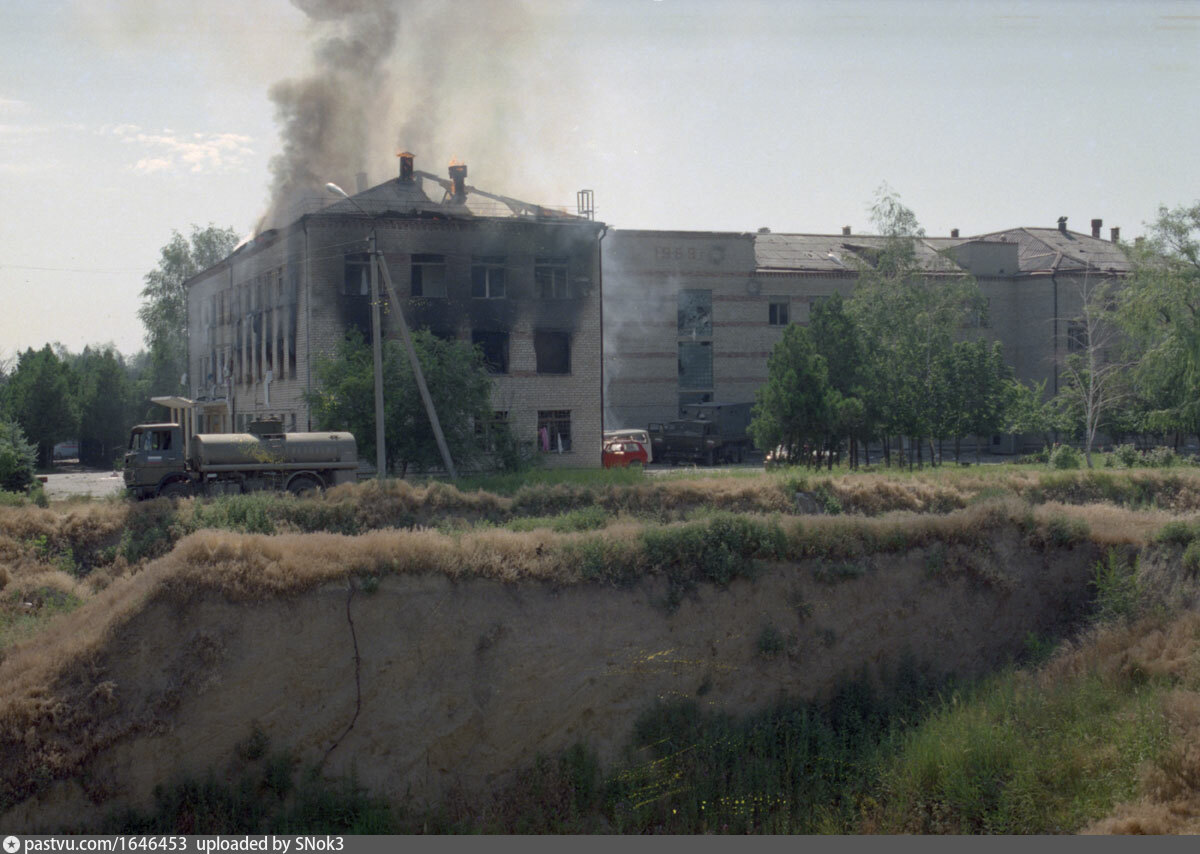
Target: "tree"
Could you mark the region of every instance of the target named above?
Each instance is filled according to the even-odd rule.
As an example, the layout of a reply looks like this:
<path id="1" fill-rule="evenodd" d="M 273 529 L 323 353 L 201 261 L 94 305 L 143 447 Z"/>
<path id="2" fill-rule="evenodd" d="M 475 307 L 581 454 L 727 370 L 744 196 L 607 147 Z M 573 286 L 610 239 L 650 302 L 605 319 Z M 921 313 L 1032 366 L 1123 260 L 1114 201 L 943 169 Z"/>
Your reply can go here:
<path id="1" fill-rule="evenodd" d="M 412 339 L 452 457 L 457 466 L 479 460 L 483 450 L 474 426 L 493 421 L 490 400 L 492 382 L 486 369 L 481 350 L 464 341 L 440 339 L 427 330 L 414 332 Z M 348 429 L 356 438 L 361 458 L 375 459 L 374 379 L 371 347 L 357 330 L 352 330 L 333 356 L 316 357 L 313 368 L 318 388 L 307 398 L 320 429 Z M 384 343 L 384 387 L 386 466 L 403 476 L 410 467 L 419 471 L 441 468 L 442 459 L 407 357 L 400 343 L 391 339 Z"/>
<path id="2" fill-rule="evenodd" d="M 67 365 L 58 358 L 50 344 L 46 344 L 41 350 L 35 351 L 31 348 L 21 354 L 6 387 L 11 412 L 28 438 L 37 447 L 37 464 L 46 469 L 52 464 L 54 444 L 72 437 L 77 427 L 77 414 L 71 394 Z"/>
<path id="3" fill-rule="evenodd" d="M 99 352 L 87 347 L 74 363 L 74 372 L 78 378 L 78 384 L 80 461 L 91 465 L 112 466 L 116 452 L 124 446 L 131 420 L 131 393 L 128 373 L 119 354 L 110 346 Z"/>
<path id="4" fill-rule="evenodd" d="M 849 312 L 864 335 L 868 410 L 879 414 L 879 431 L 886 435 L 908 435 L 919 449 L 923 438 L 933 435 L 939 414 L 938 405 L 939 360 L 947 357 L 957 333 L 971 315 L 979 315 L 984 305 L 976 280 L 951 268 L 934 275 L 918 259 L 918 240 L 925 235 L 912 211 L 900 203 L 899 196 L 885 186 L 880 188 L 870 219 L 884 239 L 882 245 L 858 247 L 858 282 L 849 303 Z"/>
<path id="5" fill-rule="evenodd" d="M 833 392 L 830 386 L 825 358 L 817 352 L 811 331 L 805 327 L 790 324 L 768 358 L 768 379 L 757 392 L 749 430 L 756 446 L 767 449 L 782 447 L 790 461 L 794 461 L 805 444 L 818 445 L 829 432 L 832 423 L 831 400 Z"/>
<path id="6" fill-rule="evenodd" d="M 150 364 L 139 390 L 143 396 L 178 393 L 188 364 L 188 329 L 186 280 L 228 256 L 238 243 L 237 233 L 231 228 L 220 229 L 211 224 L 202 229 L 193 224 L 190 238 L 185 238 L 177 231 L 172 231 L 172 238 L 161 250 L 157 267 L 145 275 L 138 316 L 145 328 Z"/>
<path id="7" fill-rule="evenodd" d="M 1099 427 L 1105 417 L 1129 394 L 1126 382 L 1126 364 L 1113 359 L 1118 342 L 1119 328 L 1116 322 L 1114 295 L 1115 283 L 1106 278 L 1085 274 L 1078 284 L 1079 309 L 1068 325 L 1068 351 L 1063 363 L 1064 382 L 1058 391 L 1064 406 L 1077 413 L 1079 431 L 1083 438 L 1085 459 L 1089 468 L 1094 467 L 1091 453 Z"/>
<path id="8" fill-rule="evenodd" d="M 1157 433 L 1180 432 L 1192 434 L 1200 433 L 1200 201 L 1189 207 L 1168 208 L 1161 206 L 1144 242 L 1128 248 L 1133 270 L 1126 287 L 1121 291 L 1116 320 L 1122 329 L 1125 358 L 1131 363 L 1132 392 L 1142 404 L 1141 429 Z"/>
<path id="9" fill-rule="evenodd" d="M 23 492 L 33 483 L 36 451 L 33 445 L 27 441 L 20 427 L 16 422 L 0 417 L 0 490 L 12 492 Z"/>
<path id="10" fill-rule="evenodd" d="M 832 431 L 835 435 L 848 437 L 850 465 L 856 467 L 858 459 L 857 451 L 859 442 L 866 446 L 873 434 L 873 425 L 878 422 L 878 414 L 867 408 L 867 367 L 861 333 L 846 307 L 841 295 L 836 293 L 817 302 L 812 308 L 809 327 L 815 349 L 825 359 L 830 387 L 838 396 L 832 407 Z"/>

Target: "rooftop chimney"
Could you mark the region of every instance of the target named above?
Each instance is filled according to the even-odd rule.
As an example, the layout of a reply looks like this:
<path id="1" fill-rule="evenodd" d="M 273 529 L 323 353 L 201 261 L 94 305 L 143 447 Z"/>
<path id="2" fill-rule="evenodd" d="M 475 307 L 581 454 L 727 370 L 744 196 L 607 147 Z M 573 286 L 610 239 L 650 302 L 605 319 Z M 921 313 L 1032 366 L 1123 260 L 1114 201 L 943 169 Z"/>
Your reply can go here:
<path id="1" fill-rule="evenodd" d="M 1058 229 L 1061 232 L 1065 234 L 1067 231 L 1067 222 L 1068 218 L 1065 216 L 1060 216 L 1057 221 Z"/>
<path id="2" fill-rule="evenodd" d="M 959 238 L 959 228 L 952 228 L 950 234 L 950 238 Z"/>
<path id="3" fill-rule="evenodd" d="M 453 200 L 457 203 L 464 203 L 466 196 L 466 191 L 465 180 L 467 176 L 467 164 L 452 163 L 449 167 L 449 176 L 452 183 L 452 194 Z"/>
<path id="4" fill-rule="evenodd" d="M 842 236 L 851 236 L 851 226 L 847 225 L 842 227 Z"/>
<path id="5" fill-rule="evenodd" d="M 361 193 L 368 189 L 367 179 L 367 172 L 357 172 L 355 176 L 356 186 L 356 193 Z"/>
<path id="6" fill-rule="evenodd" d="M 397 154 L 400 164 L 399 180 L 403 182 L 412 182 L 414 169 L 414 155 L 410 152 L 404 151 Z"/>
<path id="7" fill-rule="evenodd" d="M 1092 233 L 1092 237 L 1098 239 L 1101 237 L 1101 231 L 1103 223 L 1102 219 L 1095 218 L 1091 220 Z"/>
<path id="8" fill-rule="evenodd" d="M 1120 231 L 1119 227 L 1110 227 L 1110 234 L 1111 242 L 1115 243 L 1119 242 L 1120 235 Z"/>

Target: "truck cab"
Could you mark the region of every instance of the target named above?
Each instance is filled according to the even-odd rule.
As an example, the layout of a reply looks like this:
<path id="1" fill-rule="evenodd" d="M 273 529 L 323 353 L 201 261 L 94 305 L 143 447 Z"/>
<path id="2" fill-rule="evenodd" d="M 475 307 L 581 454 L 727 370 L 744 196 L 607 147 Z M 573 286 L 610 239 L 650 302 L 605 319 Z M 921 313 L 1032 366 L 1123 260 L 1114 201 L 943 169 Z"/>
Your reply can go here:
<path id="1" fill-rule="evenodd" d="M 174 482 L 186 483 L 187 479 L 183 430 L 178 423 L 149 423 L 132 427 L 124 461 L 123 477 L 127 489 L 136 497 L 141 498 L 169 492 L 168 486 Z"/>

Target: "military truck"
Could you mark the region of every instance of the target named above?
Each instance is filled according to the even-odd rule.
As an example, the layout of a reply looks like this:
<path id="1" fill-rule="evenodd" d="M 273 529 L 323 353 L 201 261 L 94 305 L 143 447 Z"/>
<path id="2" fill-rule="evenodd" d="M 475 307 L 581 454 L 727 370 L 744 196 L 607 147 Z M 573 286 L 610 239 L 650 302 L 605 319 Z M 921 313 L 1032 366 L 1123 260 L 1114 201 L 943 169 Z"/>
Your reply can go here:
<path id="1" fill-rule="evenodd" d="M 680 406 L 680 418 L 674 421 L 648 424 L 654 460 L 677 464 L 681 462 L 693 462 L 713 465 L 719 462 L 741 462 L 754 447 L 747 433 L 751 417 L 752 403 L 701 403 Z"/>
<path id="2" fill-rule="evenodd" d="M 185 411 L 179 421 L 135 425 L 131 430 L 124 466 L 124 482 L 129 493 L 136 498 L 231 494 L 262 490 L 285 490 L 298 494 L 357 480 L 358 462 L 354 437 L 348 432 L 284 433 L 280 421 L 252 421 L 248 433 L 190 433 L 191 419 Z"/>

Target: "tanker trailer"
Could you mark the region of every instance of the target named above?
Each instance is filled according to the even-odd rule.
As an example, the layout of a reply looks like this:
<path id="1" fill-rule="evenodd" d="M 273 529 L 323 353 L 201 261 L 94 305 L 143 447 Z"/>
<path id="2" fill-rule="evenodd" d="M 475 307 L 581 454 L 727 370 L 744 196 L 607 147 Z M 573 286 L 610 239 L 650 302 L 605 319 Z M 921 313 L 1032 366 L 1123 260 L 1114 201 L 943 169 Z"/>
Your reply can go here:
<path id="1" fill-rule="evenodd" d="M 259 490 L 287 490 L 298 494 L 356 480 L 358 464 L 355 439 L 349 432 L 283 433 L 276 421 L 255 424 L 255 433 L 194 434 L 185 441 L 179 424 L 152 424 L 133 427 L 124 471 L 126 487 L 136 497 L 234 494 Z"/>

